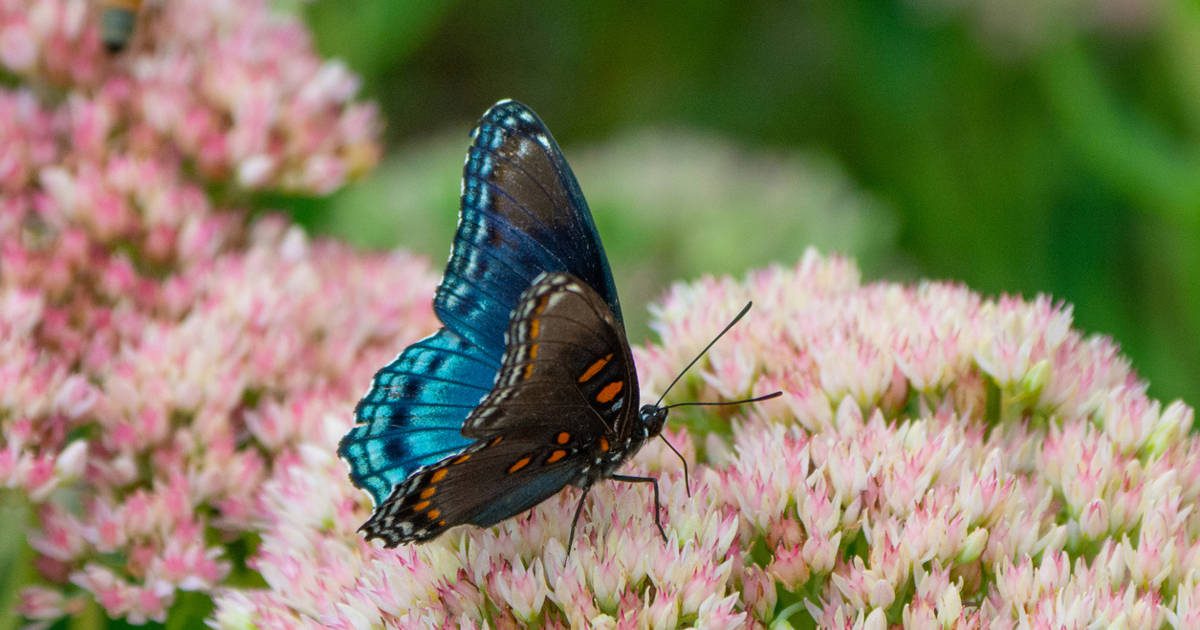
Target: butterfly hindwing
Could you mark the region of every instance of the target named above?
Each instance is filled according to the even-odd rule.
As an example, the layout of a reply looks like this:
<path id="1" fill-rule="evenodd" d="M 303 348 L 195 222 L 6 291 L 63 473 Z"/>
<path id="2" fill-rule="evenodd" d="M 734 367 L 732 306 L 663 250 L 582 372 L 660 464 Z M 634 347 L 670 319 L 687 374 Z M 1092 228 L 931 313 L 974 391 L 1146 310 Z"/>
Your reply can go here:
<path id="1" fill-rule="evenodd" d="M 510 439 L 499 436 L 487 440 L 480 440 L 461 453 L 444 459 L 415 473 L 378 507 L 362 528 L 368 538 L 379 538 L 388 546 L 434 538 L 448 528 L 467 523 L 486 527 L 533 507 L 556 493 L 578 476 L 580 460 L 587 455 L 569 445 L 559 445 L 552 440 L 537 441 Z"/>
<path id="2" fill-rule="evenodd" d="M 410 346 L 390 364 L 377 372 L 369 392 L 360 401 L 355 410 L 357 424 L 342 439 L 337 453 L 350 464 L 351 478 L 356 485 L 368 490 L 377 506 L 413 471 L 467 447 L 471 443 L 460 432 L 463 420 L 490 389 L 498 365 L 453 332 L 445 329 Z"/>
<path id="3" fill-rule="evenodd" d="M 590 442 L 632 418 L 634 404 L 625 405 L 626 400 L 637 401 L 637 383 L 629 348 L 621 326 L 598 293 L 572 274 L 550 273 L 543 274 L 525 291 L 512 316 L 506 335 L 507 349 L 493 389 L 465 421 L 462 434 L 478 439 L 502 434 L 540 436 L 565 430 Z"/>

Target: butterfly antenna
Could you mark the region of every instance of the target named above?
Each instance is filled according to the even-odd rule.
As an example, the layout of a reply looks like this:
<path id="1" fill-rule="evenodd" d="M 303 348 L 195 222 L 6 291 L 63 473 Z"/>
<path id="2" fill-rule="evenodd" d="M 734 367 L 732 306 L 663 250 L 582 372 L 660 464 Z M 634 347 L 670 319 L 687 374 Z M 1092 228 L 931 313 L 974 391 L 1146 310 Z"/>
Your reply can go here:
<path id="1" fill-rule="evenodd" d="M 673 387 L 707 352 L 714 344 L 746 315 L 752 306 L 752 302 L 748 302 L 741 310 L 687 365 L 671 382 L 662 394 L 654 406 L 659 408 L 662 402 Z M 748 399 L 733 401 L 711 402 L 686 402 L 669 405 L 660 408 L 665 409 L 686 406 L 711 406 L 734 405 L 757 402 L 774 398 L 781 395 L 782 391 L 777 391 L 770 394 Z M 683 464 L 684 470 L 685 487 L 690 498 L 691 494 L 687 460 L 660 432 L 659 436 L 679 458 Z"/>
<path id="2" fill-rule="evenodd" d="M 752 306 L 752 302 L 748 302 L 738 314 L 726 325 L 724 329 L 713 338 L 705 347 L 675 378 L 668 386 L 655 404 L 656 407 L 660 405 L 674 385 L 683 377 L 686 372 L 698 362 L 717 341 L 745 316 Z"/>
<path id="3" fill-rule="evenodd" d="M 776 398 L 782 395 L 783 391 L 776 391 L 772 393 L 752 398 L 730 401 L 696 401 L 676 403 L 662 407 L 668 409 L 685 406 L 718 406 L 735 405 L 753 403 Z"/>
<path id="4" fill-rule="evenodd" d="M 758 402 L 775 398 L 782 395 L 782 391 L 777 391 L 772 393 L 752 398 L 733 401 L 723 401 L 703 402 L 705 401 L 675 403 L 661 408 L 668 409 L 685 406 L 717 406 L 734 405 Z M 660 433 L 659 436 L 667 445 L 679 458 L 683 464 L 684 470 L 685 487 L 689 497 L 691 496 L 690 485 L 687 461 L 679 451 Z"/>

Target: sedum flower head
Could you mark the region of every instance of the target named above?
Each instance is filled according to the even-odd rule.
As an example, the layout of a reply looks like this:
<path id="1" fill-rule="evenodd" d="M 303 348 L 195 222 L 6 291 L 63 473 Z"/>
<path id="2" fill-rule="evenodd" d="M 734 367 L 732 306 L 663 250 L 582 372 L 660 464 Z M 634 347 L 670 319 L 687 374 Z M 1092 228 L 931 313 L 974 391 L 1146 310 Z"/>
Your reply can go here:
<path id="1" fill-rule="evenodd" d="M 692 497 L 686 494 L 679 461 L 658 441 L 646 446 L 630 468 L 660 478 L 667 543 L 657 535 L 648 488 L 606 481 L 590 493 L 573 549 L 564 549 L 578 490 L 568 490 L 531 511 L 488 529 L 461 527 L 430 543 L 391 550 L 364 543 L 353 531 L 370 509 L 331 452 L 348 418 L 330 414 L 326 431 L 266 482 L 262 546 L 252 561 L 269 586 L 259 590 L 220 588 L 212 624 L 217 627 L 282 626 L 388 627 L 431 626 L 744 627 L 981 627 L 1183 626 L 1195 616 L 1198 517 L 1190 507 L 1198 493 L 1191 408 L 1152 402 L 1108 339 L 1083 336 L 1071 328 L 1070 309 L 1046 299 L 985 298 L 955 284 L 863 284 L 852 262 L 809 253 L 796 265 L 753 272 L 742 280 L 709 278 L 676 287 L 653 309 L 662 344 L 635 349 L 642 383 L 653 394 L 750 298 L 757 303 L 752 315 L 719 344 L 673 398 L 707 400 L 784 390 L 784 396 L 753 407 L 677 414 L 667 436 L 692 462 Z M 1165 431 L 1175 437 L 1168 445 L 1151 437 Z"/>
<path id="2" fill-rule="evenodd" d="M 25 497 L 35 513 L 27 531 L 38 580 L 19 598 L 22 615 L 37 621 L 82 611 L 89 597 L 114 618 L 162 621 L 181 592 L 209 593 L 220 584 L 250 575 L 243 558 L 261 515 L 260 487 L 274 468 L 351 395 L 349 373 L 362 382 L 389 346 L 427 331 L 434 323 L 426 298 L 434 282 L 424 262 L 404 255 L 362 256 L 334 243 L 312 241 L 277 216 L 250 221 L 236 204 L 254 190 L 323 194 L 372 162 L 376 151 L 374 109 L 354 102 L 355 80 L 340 67 L 317 58 L 300 23 L 271 14 L 265 2 L 146 2 L 134 49 L 112 57 L 99 48 L 97 3 L 80 0 L 0 1 L 0 72 L 8 78 L 0 96 L 0 243 L 0 490 L 4 495 Z M 380 286 L 380 277 L 392 277 L 398 286 Z"/>
<path id="3" fill-rule="evenodd" d="M 251 190 L 283 190 L 300 193 L 327 193 L 371 167 L 378 157 L 376 112 L 372 106 L 354 102 L 359 80 L 339 62 L 317 58 L 307 31 L 299 21 L 271 12 L 268 1 L 148 0 L 143 5 L 130 49 L 118 55 L 107 54 L 99 37 L 99 3 L 88 0 L 0 0 L 0 70 L 67 101 L 70 150 L 77 159 L 57 161 L 85 167 L 115 152 L 144 158 L 151 154 L 165 154 L 196 169 L 203 178 Z M 130 199 L 109 199 L 119 217 Z M 94 201 L 93 190 L 81 191 L 77 198 Z M 70 183 L 76 174 L 69 165 L 63 177 Z M 127 173 L 126 186 L 134 184 L 137 173 Z"/>

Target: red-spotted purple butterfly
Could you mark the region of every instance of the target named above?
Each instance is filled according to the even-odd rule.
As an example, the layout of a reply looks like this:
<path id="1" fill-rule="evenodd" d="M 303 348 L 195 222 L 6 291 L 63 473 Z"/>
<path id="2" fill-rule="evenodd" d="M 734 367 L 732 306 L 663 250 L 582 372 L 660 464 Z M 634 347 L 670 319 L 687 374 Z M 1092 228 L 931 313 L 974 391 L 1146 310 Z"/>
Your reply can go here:
<path id="1" fill-rule="evenodd" d="M 588 489 L 601 478 L 654 484 L 655 520 L 663 539 L 656 478 L 614 474 L 649 439 L 660 435 L 670 407 L 657 402 L 637 409 L 638 383 L 611 272 L 589 209 L 573 174 L 546 126 L 528 107 L 508 99 L 487 110 L 474 132 L 464 168 L 459 222 L 447 267 L 433 302 L 443 329 L 413 344 L 375 375 L 371 389 L 355 408 L 357 425 L 342 438 L 337 453 L 349 463 L 351 481 L 372 495 L 376 508 L 361 530 L 389 546 L 431 539 L 459 523 L 489 526 L 536 506 L 570 483 L 584 489 L 572 523 L 568 550 Z"/>

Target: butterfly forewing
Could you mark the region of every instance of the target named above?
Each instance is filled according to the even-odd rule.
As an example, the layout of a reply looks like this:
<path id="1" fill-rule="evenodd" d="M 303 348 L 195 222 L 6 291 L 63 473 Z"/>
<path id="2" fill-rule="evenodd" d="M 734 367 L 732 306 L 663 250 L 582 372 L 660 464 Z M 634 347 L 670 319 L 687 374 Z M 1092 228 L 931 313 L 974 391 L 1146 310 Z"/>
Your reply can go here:
<path id="1" fill-rule="evenodd" d="M 369 535 L 393 544 L 434 537 L 446 528 L 463 523 L 489 525 L 533 507 L 585 473 L 602 439 L 607 452 L 609 441 L 617 439 L 614 429 L 626 425 L 633 416 L 633 405 L 625 405 L 626 396 L 638 396 L 625 336 L 601 296 L 570 274 L 542 274 L 523 294 L 508 326 L 508 348 L 494 388 L 463 425 L 463 434 L 477 440 L 468 448 L 414 474 L 382 503 L 364 529 Z"/>
<path id="2" fill-rule="evenodd" d="M 637 401 L 637 383 L 623 330 L 601 297 L 579 279 L 569 274 L 542 274 L 522 296 L 507 331 L 508 348 L 493 389 L 462 426 L 464 435 L 480 439 L 502 434 L 539 436 L 566 431 L 574 442 L 590 443 L 605 432 L 610 433 L 633 418 L 635 404 L 624 404 L 628 400 Z"/>
<path id="3" fill-rule="evenodd" d="M 444 324 L 499 357 L 503 350 L 503 327 L 522 292 L 540 272 L 570 272 L 595 288 L 620 320 L 619 305 L 606 258 L 590 214 L 574 176 L 545 125 L 531 110 L 513 100 L 495 104 L 479 121 L 464 169 L 459 227 L 444 277 L 435 299 L 435 309 Z"/>

